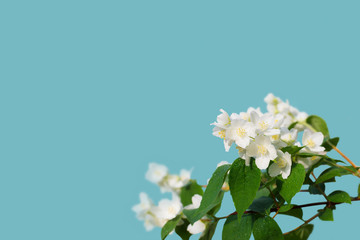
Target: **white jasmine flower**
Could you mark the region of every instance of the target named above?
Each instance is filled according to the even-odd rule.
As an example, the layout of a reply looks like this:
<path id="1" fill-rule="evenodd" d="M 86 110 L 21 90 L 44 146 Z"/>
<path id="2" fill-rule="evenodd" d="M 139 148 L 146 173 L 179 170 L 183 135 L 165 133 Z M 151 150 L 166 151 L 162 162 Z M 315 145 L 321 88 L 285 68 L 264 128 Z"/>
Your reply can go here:
<path id="1" fill-rule="evenodd" d="M 202 200 L 202 196 L 198 194 L 194 194 L 196 195 L 192 196 L 192 204 L 186 206 L 185 209 L 196 209 L 200 207 L 200 204 Z"/>
<path id="2" fill-rule="evenodd" d="M 283 113 L 289 113 L 290 111 L 291 106 L 290 105 L 288 101 L 288 100 L 285 102 L 281 101 L 277 106 L 277 108 L 278 112 Z"/>
<path id="3" fill-rule="evenodd" d="M 255 162 L 258 168 L 261 169 L 265 169 L 268 167 L 270 160 L 274 160 L 277 156 L 277 153 L 275 148 L 272 144 L 270 138 L 267 136 L 260 135 L 255 138 L 255 141 L 250 144 L 246 150 L 248 155 L 248 156 L 253 157 L 255 158 Z"/>
<path id="4" fill-rule="evenodd" d="M 311 166 L 312 166 L 321 160 L 322 157 L 320 156 L 311 156 L 313 157 L 302 158 L 298 157 L 297 159 L 298 163 L 302 164 L 307 171 Z M 320 155 L 324 155 L 327 153 L 323 151 L 323 152 L 316 153 Z M 304 149 L 303 149 L 299 151 L 302 152 L 308 152 Z"/>
<path id="5" fill-rule="evenodd" d="M 303 134 L 302 141 L 302 142 L 304 146 L 312 152 L 320 152 L 325 150 L 325 148 L 320 145 L 323 143 L 324 137 L 322 133 L 321 132 L 317 132 L 313 133 L 309 130 L 307 129 L 306 128 Z"/>
<path id="6" fill-rule="evenodd" d="M 255 137 L 256 135 L 254 125 L 250 122 L 241 119 L 237 119 L 232 122 L 231 127 L 226 130 L 226 136 L 230 141 L 234 141 L 237 145 L 243 148 L 247 147 L 249 145 L 251 138 Z"/>
<path id="7" fill-rule="evenodd" d="M 250 158 L 246 153 L 246 149 L 244 148 L 242 148 L 238 146 L 236 148 L 238 151 L 239 157 L 245 160 L 246 167 L 247 166 L 251 165 L 250 164 Z"/>
<path id="8" fill-rule="evenodd" d="M 217 116 L 217 122 L 212 123 L 212 125 L 214 125 L 220 128 L 225 129 L 229 127 L 231 123 L 231 120 L 228 113 L 222 109 L 219 110 L 222 112 L 221 114 Z"/>
<path id="9" fill-rule="evenodd" d="M 248 112 L 242 112 L 239 114 L 239 118 L 249 122 L 251 121 L 251 112 L 255 112 L 260 116 L 264 115 L 263 114 L 260 109 L 261 108 L 256 108 L 256 109 L 252 107 L 249 107 L 247 111 Z"/>
<path id="10" fill-rule="evenodd" d="M 159 182 L 163 180 L 168 173 L 168 170 L 166 166 L 155 163 L 150 163 L 149 166 L 149 168 L 145 176 L 148 181 L 158 184 Z"/>
<path id="11" fill-rule="evenodd" d="M 299 112 L 296 116 L 296 121 L 301 122 L 299 123 L 305 122 L 308 117 L 308 114 L 305 112 Z"/>
<path id="12" fill-rule="evenodd" d="M 280 137 L 282 141 L 283 141 L 289 145 L 291 145 L 296 141 L 297 137 L 297 130 L 293 128 L 294 129 L 288 130 L 288 128 L 281 128 L 281 137 Z"/>
<path id="13" fill-rule="evenodd" d="M 274 123 L 273 127 L 276 128 L 281 128 L 283 125 L 283 123 L 286 119 L 286 115 L 280 113 L 275 115 L 274 116 Z"/>
<path id="14" fill-rule="evenodd" d="M 177 175 L 169 175 L 159 184 L 161 188 L 162 192 L 176 192 L 179 190 L 189 182 L 191 178 L 191 171 L 190 171 L 183 169 L 182 169 L 179 176 Z"/>
<path id="15" fill-rule="evenodd" d="M 226 129 L 221 128 L 217 127 L 214 127 L 213 130 L 213 135 L 222 139 L 223 139 L 224 143 L 225 150 L 228 152 L 233 142 L 234 141 L 226 137 Z"/>
<path id="16" fill-rule="evenodd" d="M 278 149 L 288 146 L 287 145 L 284 141 L 283 142 L 280 138 L 280 134 L 276 135 L 274 135 L 270 136 L 271 141 L 274 146 Z"/>
<path id="17" fill-rule="evenodd" d="M 188 232 L 194 235 L 195 234 L 196 234 L 200 233 L 204 231 L 206 227 L 206 225 L 203 221 L 199 220 L 197 221 L 193 224 L 189 224 L 187 228 Z"/>
<path id="18" fill-rule="evenodd" d="M 146 231 L 150 231 L 155 227 L 161 227 L 164 225 L 160 224 L 159 220 L 154 217 L 153 215 L 149 214 L 147 214 L 143 220 L 144 220 L 144 226 L 146 230 Z"/>
<path id="19" fill-rule="evenodd" d="M 261 134 L 263 134 L 269 136 L 280 134 L 280 130 L 278 129 L 274 129 L 275 119 L 274 120 L 274 115 L 268 113 L 261 116 L 259 116 L 256 112 L 252 112 L 251 115 L 251 120 L 254 124 L 256 128 L 256 133 Z"/>
<path id="20" fill-rule="evenodd" d="M 165 223 L 169 220 L 173 219 L 175 217 L 180 213 L 182 209 L 182 205 L 179 198 L 177 196 L 173 195 L 173 200 L 165 199 L 160 200 L 158 206 L 154 207 L 154 211 L 153 212 L 158 219 L 161 224 L 161 225 L 165 225 Z"/>
<path id="21" fill-rule="evenodd" d="M 278 150 L 277 152 L 278 156 L 279 157 L 275 159 L 273 164 L 269 167 L 268 171 L 270 176 L 273 177 L 274 177 L 280 174 L 282 175 L 283 179 L 285 179 L 290 175 L 291 167 L 292 163 L 291 156 L 288 152 L 284 153 L 282 151 Z"/>
<path id="22" fill-rule="evenodd" d="M 140 220 L 144 220 L 146 215 L 151 209 L 154 205 L 151 200 L 146 193 L 142 192 L 141 192 L 139 196 L 140 200 L 140 203 L 132 207 L 132 209 L 136 214 L 137 218 Z"/>
<path id="23" fill-rule="evenodd" d="M 277 97 L 276 97 L 271 93 L 269 93 L 265 98 L 264 100 L 267 104 L 276 105 L 280 102 L 281 102 L 281 99 Z"/>

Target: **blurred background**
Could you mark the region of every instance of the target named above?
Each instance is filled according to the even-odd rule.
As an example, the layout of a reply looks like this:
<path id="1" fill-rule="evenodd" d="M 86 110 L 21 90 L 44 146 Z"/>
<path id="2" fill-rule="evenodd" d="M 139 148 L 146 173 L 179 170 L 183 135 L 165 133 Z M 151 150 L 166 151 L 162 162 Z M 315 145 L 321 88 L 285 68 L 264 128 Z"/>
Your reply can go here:
<path id="1" fill-rule="evenodd" d="M 1 1 L 0 6 L 0 68 L 1 140 L 0 193 L 0 238 L 8 240 L 33 239 L 39 240 L 58 239 L 160 239 L 160 228 L 146 233 L 142 223 L 136 219 L 131 207 L 139 202 L 139 191 L 146 191 L 155 202 L 164 197 L 156 186 L 146 181 L 144 176 L 150 162 L 168 165 L 171 173 L 179 173 L 180 169 L 193 169 L 192 176 L 204 185 L 220 161 L 233 161 L 237 156 L 235 149 L 226 154 L 221 140 L 212 135 L 212 124 L 222 107 L 229 112 L 244 112 L 249 106 L 265 108 L 264 98 L 270 91 L 303 111 L 321 116 L 327 121 L 331 136 L 340 136 L 339 148 L 359 165 L 358 152 L 359 116 L 359 66 L 360 60 L 359 1 L 241 1 L 92 1 L 92 0 L 35 1 Z M 339 205 L 334 213 L 334 223 L 314 220 L 315 228 L 311 239 L 327 239 L 353 238 L 358 235 L 358 217 L 360 203 L 356 203 Z M 337 189 L 344 189 L 354 196 L 360 179 L 347 175 L 327 189 L 327 193 Z M 280 227 L 285 233 L 301 223 L 288 217 L 279 216 Z M 228 194 L 219 216 L 225 215 L 235 210 Z M 293 202 L 299 203 L 321 200 L 302 192 Z M 312 216 L 318 208 L 309 208 L 305 213 L 305 218 Z M 220 239 L 223 222 L 220 222 L 214 239 Z M 174 234 L 168 239 L 179 239 Z M 341 158 L 335 152 L 332 157 Z"/>

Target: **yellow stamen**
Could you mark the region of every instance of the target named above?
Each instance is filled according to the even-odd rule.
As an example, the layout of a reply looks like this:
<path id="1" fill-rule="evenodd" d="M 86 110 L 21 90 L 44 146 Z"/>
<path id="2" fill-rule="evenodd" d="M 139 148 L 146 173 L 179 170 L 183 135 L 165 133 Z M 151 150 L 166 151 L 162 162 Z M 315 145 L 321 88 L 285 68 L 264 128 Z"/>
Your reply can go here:
<path id="1" fill-rule="evenodd" d="M 225 139 L 225 130 L 222 130 L 218 132 L 219 137 L 223 139 Z"/>
<path id="2" fill-rule="evenodd" d="M 263 145 L 259 145 L 261 146 L 258 146 L 258 154 L 262 155 L 263 157 L 267 152 L 267 150 Z"/>
<path id="3" fill-rule="evenodd" d="M 246 130 L 242 128 L 238 128 L 236 131 L 237 135 L 240 137 L 244 137 L 246 134 Z"/>

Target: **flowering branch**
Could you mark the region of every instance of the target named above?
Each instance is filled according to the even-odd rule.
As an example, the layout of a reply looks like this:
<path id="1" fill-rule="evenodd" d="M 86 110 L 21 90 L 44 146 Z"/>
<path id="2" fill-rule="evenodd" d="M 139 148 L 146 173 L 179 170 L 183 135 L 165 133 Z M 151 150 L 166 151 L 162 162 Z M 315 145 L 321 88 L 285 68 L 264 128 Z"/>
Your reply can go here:
<path id="1" fill-rule="evenodd" d="M 234 145 L 239 157 L 231 163 L 221 161 L 206 185 L 199 185 L 191 176 L 191 171 L 181 170 L 180 175 L 170 174 L 166 166 L 150 163 L 146 178 L 160 187 L 161 192 L 172 192 L 172 199 L 162 199 L 156 206 L 145 193 L 140 193 L 140 204 L 133 207 L 138 219 L 143 221 L 147 231 L 155 227 L 161 227 L 161 239 L 174 232 L 184 240 L 188 240 L 191 235 L 201 233 L 200 240 L 211 240 L 219 220 L 225 219 L 222 235 L 223 239 L 233 239 L 241 235 L 241 239 L 249 239 L 253 233 L 255 239 L 269 239 L 271 233 L 271 239 L 292 239 L 307 240 L 313 229 L 313 225 L 308 223 L 317 218 L 326 221 L 333 220 L 333 211 L 336 205 L 360 200 L 360 184 L 358 191 L 358 197 L 352 197 L 346 192 L 339 190 L 326 194 L 326 187 L 328 183 L 335 182 L 335 178 L 350 174 L 360 177 L 360 170 L 350 159 L 337 148 L 339 138 L 330 138 L 330 133 L 325 120 L 315 115 L 310 115 L 297 109 L 274 95 L 270 94 L 264 99 L 267 104 L 267 112 L 263 113 L 259 108 L 250 108 L 245 112 L 229 114 L 222 109 L 213 125 L 213 135 L 221 139 L 227 152 Z M 279 214 L 285 214 L 302 219 L 304 223 L 289 232 L 283 233 L 274 218 Z M 300 192 L 322 195 L 327 201 L 295 205 L 291 204 L 293 197 Z M 230 192 L 236 211 L 226 216 L 219 217 L 215 216 L 221 207 L 223 197 Z M 301 209 L 314 206 L 323 206 L 316 214 L 307 220 L 303 220 Z M 332 150 L 337 151 L 350 165 L 346 166 L 343 161 L 331 158 L 326 154 Z M 316 177 L 313 171 L 321 165 L 327 168 Z M 270 213 L 275 213 L 271 218 Z"/>

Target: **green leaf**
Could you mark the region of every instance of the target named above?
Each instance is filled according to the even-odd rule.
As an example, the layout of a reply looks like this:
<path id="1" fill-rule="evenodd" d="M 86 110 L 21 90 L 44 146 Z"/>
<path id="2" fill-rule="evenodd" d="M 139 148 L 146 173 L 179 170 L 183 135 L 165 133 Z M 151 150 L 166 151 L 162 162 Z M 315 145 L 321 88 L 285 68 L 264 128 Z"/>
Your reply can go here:
<path id="1" fill-rule="evenodd" d="M 347 193 L 343 191 L 338 191 L 340 190 L 332 192 L 328 197 L 329 201 L 336 203 L 347 203 L 351 204 L 351 198 L 348 193 Z"/>
<path id="2" fill-rule="evenodd" d="M 205 230 L 204 231 L 200 237 L 199 240 L 211 240 L 215 232 L 218 221 L 214 221 L 209 223 L 208 223 Z"/>
<path id="3" fill-rule="evenodd" d="M 300 228 L 288 234 L 284 235 L 285 239 L 286 240 L 307 240 L 312 232 L 314 227 L 312 224 L 307 224 L 305 225 L 304 225 Z"/>
<path id="4" fill-rule="evenodd" d="M 161 239 L 164 240 L 168 235 L 169 234 L 173 231 L 181 219 L 181 215 L 179 215 L 174 218 L 168 221 L 163 227 L 161 231 Z"/>
<path id="5" fill-rule="evenodd" d="M 251 210 L 260 213 L 264 213 L 273 206 L 274 202 L 274 200 L 272 198 L 268 197 L 261 197 L 259 198 L 254 200 L 252 204 L 249 206 L 249 210 Z"/>
<path id="6" fill-rule="evenodd" d="M 302 153 L 297 153 L 296 156 L 298 157 L 305 158 L 317 156 L 320 157 L 324 157 L 323 155 L 315 154 L 316 153 L 301 152 Z"/>
<path id="7" fill-rule="evenodd" d="M 292 198 L 296 193 L 300 191 L 301 187 L 303 184 L 305 178 L 306 172 L 303 165 L 299 164 L 294 164 L 294 165 L 288 178 L 284 180 L 280 191 L 280 195 L 289 203 L 290 203 Z"/>
<path id="8" fill-rule="evenodd" d="M 249 240 L 250 238 L 253 226 L 253 222 L 255 221 L 255 217 L 252 215 L 248 214 L 244 214 L 239 222 L 237 218 L 238 217 L 237 215 L 233 215 L 227 218 L 227 219 L 224 225 L 222 233 L 222 240 Z"/>
<path id="9" fill-rule="evenodd" d="M 319 214 L 319 219 L 320 219 L 324 221 L 331 221 L 335 220 L 333 218 L 333 210 L 330 208 L 326 207 L 323 209 L 317 211 L 321 214 Z"/>
<path id="10" fill-rule="evenodd" d="M 328 152 L 331 151 L 333 149 L 331 145 L 330 144 L 330 143 L 334 146 L 336 147 L 339 141 L 339 137 L 334 137 L 336 138 L 332 138 L 326 141 L 323 141 L 325 142 L 321 145 L 326 149 L 324 150 Z"/>
<path id="11" fill-rule="evenodd" d="M 323 183 L 319 183 L 321 184 L 313 184 L 309 185 L 309 189 L 308 189 L 310 194 L 318 195 L 322 195 L 325 191 L 325 184 Z"/>
<path id="12" fill-rule="evenodd" d="M 229 175 L 229 182 L 230 192 L 236 209 L 240 218 L 245 210 L 248 208 L 255 198 L 257 192 L 259 188 L 261 180 L 261 172 L 256 166 L 252 160 L 250 166 L 246 166 L 244 159 L 239 158 L 234 161 L 231 167 Z"/>
<path id="13" fill-rule="evenodd" d="M 221 190 L 223 184 L 225 180 L 227 173 L 231 166 L 230 164 L 226 164 L 221 166 L 216 169 L 211 178 L 203 195 L 202 200 L 200 204 L 200 207 L 195 211 L 189 210 L 185 210 L 183 211 L 184 213 L 187 217 L 189 221 L 193 224 L 200 219 L 209 211 L 217 205 L 219 204 L 215 200 L 218 199 L 218 195 Z"/>
<path id="14" fill-rule="evenodd" d="M 301 208 L 291 208 L 293 209 L 291 209 L 287 211 L 284 211 L 280 212 L 279 210 L 279 214 L 281 214 L 295 217 L 301 220 L 303 220 L 303 212 Z M 293 205 L 293 207 L 297 206 L 295 205 Z"/>
<path id="15" fill-rule="evenodd" d="M 290 130 L 295 127 L 298 122 L 295 122 L 291 124 L 288 128 Z"/>
<path id="16" fill-rule="evenodd" d="M 281 149 L 281 151 L 285 153 L 286 152 L 287 152 L 292 155 L 297 153 L 303 148 L 305 147 L 292 146 L 288 146 Z"/>
<path id="17" fill-rule="evenodd" d="M 283 240 L 284 238 L 280 228 L 276 222 L 275 220 L 268 216 L 266 216 L 262 218 L 258 218 L 255 222 L 253 228 L 253 232 L 255 240 Z"/>
<path id="18" fill-rule="evenodd" d="M 358 190 L 358 197 L 360 197 L 360 185 L 359 183 Z"/>
<path id="19" fill-rule="evenodd" d="M 210 215 L 214 215 L 220 210 L 222 202 L 224 196 L 224 192 L 222 191 L 220 191 L 217 197 L 214 201 L 213 203 L 214 207 L 207 213 Z"/>
<path id="20" fill-rule="evenodd" d="M 336 177 L 334 176 L 339 176 L 348 175 L 352 173 L 342 168 L 336 167 L 330 167 L 322 172 L 317 179 L 315 183 L 318 184 L 324 182 L 325 182 L 330 179 Z"/>
<path id="21" fill-rule="evenodd" d="M 321 132 L 322 132 L 325 138 L 325 139 L 329 138 L 329 131 L 326 122 L 321 117 L 314 115 L 310 115 L 306 120 L 307 123 L 313 127 L 316 131 Z"/>
<path id="22" fill-rule="evenodd" d="M 295 206 L 292 204 L 286 204 L 288 205 L 284 205 L 280 207 L 279 212 L 279 213 L 286 212 L 293 208 Z"/>
<path id="23" fill-rule="evenodd" d="M 192 197 L 196 194 L 203 195 L 203 191 L 202 187 L 198 184 L 197 184 L 196 180 L 191 180 L 188 184 L 181 188 L 180 192 L 180 196 L 181 202 L 183 205 L 184 206 L 188 206 L 186 205 L 192 204 Z"/>
<path id="24" fill-rule="evenodd" d="M 267 188 L 263 187 L 265 188 L 262 188 L 257 191 L 255 199 L 265 196 L 269 196 L 270 192 Z"/>
<path id="25" fill-rule="evenodd" d="M 183 218 L 182 221 L 184 222 L 180 225 L 177 225 L 175 229 L 175 231 L 178 235 L 179 236 L 180 236 L 182 240 L 190 240 L 188 239 L 192 236 L 191 235 L 188 231 L 187 228 L 190 223 L 188 220 Z"/>

